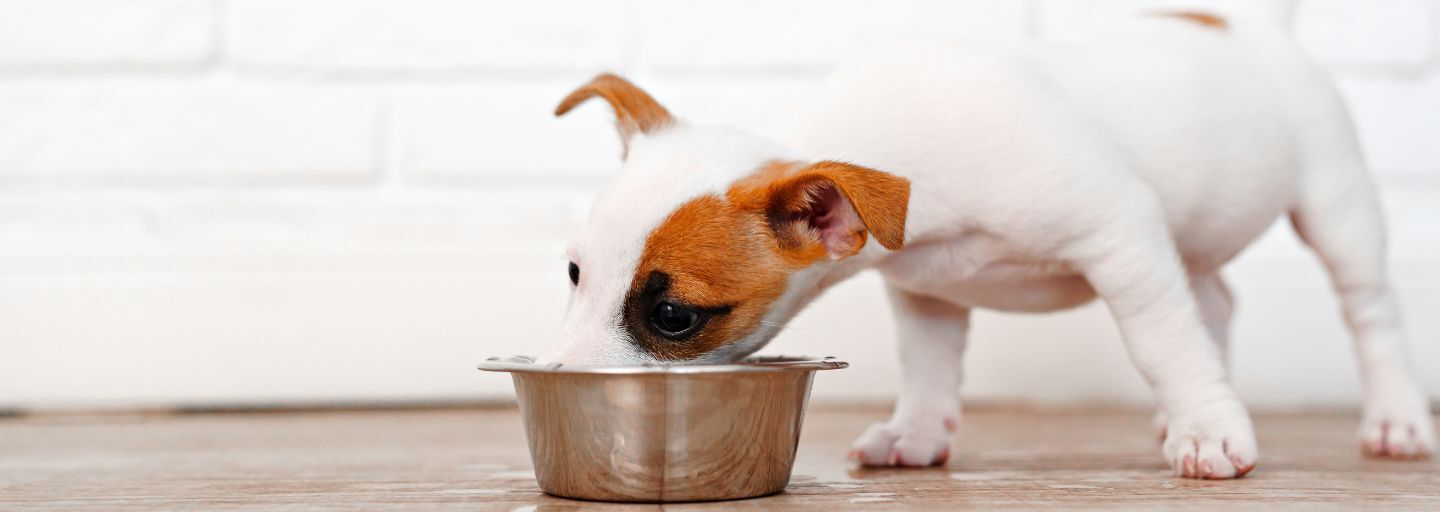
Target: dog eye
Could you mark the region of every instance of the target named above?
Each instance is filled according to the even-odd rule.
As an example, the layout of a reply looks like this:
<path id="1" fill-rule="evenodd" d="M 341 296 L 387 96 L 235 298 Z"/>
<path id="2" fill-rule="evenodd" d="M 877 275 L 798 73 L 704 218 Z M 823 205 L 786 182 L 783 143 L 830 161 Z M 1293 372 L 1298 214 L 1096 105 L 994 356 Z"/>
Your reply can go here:
<path id="1" fill-rule="evenodd" d="M 650 323 L 661 335 L 671 338 L 679 338 L 692 333 L 700 325 L 700 314 L 692 308 L 667 302 L 660 302 L 653 310 L 650 317 Z"/>
<path id="2" fill-rule="evenodd" d="M 580 269 L 576 263 L 570 262 L 568 266 L 568 272 L 569 278 L 573 285 L 578 285 Z"/>

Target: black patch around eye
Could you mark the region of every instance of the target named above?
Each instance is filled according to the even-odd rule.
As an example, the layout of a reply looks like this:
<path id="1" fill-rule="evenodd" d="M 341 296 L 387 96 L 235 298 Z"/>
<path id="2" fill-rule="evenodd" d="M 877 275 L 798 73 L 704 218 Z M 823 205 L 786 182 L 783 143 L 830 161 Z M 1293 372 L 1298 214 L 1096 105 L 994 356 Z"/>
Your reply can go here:
<path id="1" fill-rule="evenodd" d="M 670 280 L 669 275 L 663 272 L 652 272 L 648 277 L 642 291 L 642 296 L 648 295 L 655 296 L 665 291 L 669 288 Z"/>
<path id="2" fill-rule="evenodd" d="M 580 274 L 580 270 L 577 264 L 571 261 L 568 266 L 568 272 L 569 278 L 573 285 L 578 285 Z"/>
<path id="3" fill-rule="evenodd" d="M 687 304 L 666 295 L 672 284 L 670 275 L 657 271 L 644 277 L 626 298 L 623 323 L 637 346 L 663 360 L 682 360 L 695 357 L 704 352 L 695 352 L 700 348 L 686 345 L 705 329 L 707 323 L 714 318 L 731 312 L 731 306 L 709 307 Z"/>

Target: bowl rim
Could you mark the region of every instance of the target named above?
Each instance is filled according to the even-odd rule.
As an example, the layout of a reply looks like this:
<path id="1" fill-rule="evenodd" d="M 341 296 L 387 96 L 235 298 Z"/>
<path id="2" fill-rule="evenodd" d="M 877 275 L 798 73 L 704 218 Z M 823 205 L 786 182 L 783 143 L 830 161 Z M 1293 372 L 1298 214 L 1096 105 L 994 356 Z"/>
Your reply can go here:
<path id="1" fill-rule="evenodd" d="M 848 363 L 831 356 L 822 358 L 791 356 L 756 356 L 734 363 L 714 365 L 666 365 L 638 366 L 567 366 L 557 363 L 545 364 L 535 363 L 531 358 L 517 357 L 506 358 L 492 357 L 480 363 L 477 368 L 482 371 L 512 373 L 577 374 L 619 375 L 745 373 L 830 370 L 848 368 Z"/>

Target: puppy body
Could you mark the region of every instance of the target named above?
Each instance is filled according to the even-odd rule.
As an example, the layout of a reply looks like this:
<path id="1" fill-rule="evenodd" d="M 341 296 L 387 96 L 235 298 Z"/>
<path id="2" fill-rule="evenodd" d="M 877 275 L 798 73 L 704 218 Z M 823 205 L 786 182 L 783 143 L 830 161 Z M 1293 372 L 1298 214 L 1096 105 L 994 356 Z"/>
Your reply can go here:
<path id="1" fill-rule="evenodd" d="M 1406 366 L 1394 299 L 1385 281 L 1383 228 L 1375 195 L 1344 107 L 1329 81 L 1303 57 L 1283 28 L 1285 2 L 1257 3 L 1271 8 L 1238 9 L 1223 16 L 1145 16 L 1085 44 L 1039 44 L 1001 49 L 936 39 L 908 39 L 878 46 L 832 76 L 811 95 L 752 134 L 662 120 L 627 136 L 628 160 L 596 205 L 589 234 L 572 248 L 572 258 L 595 273 L 578 284 L 556 359 L 571 362 L 635 362 L 686 354 L 691 361 L 726 361 L 755 351 L 821 290 L 864 269 L 877 269 L 887 282 L 897 321 L 904 380 L 894 416 L 858 438 L 851 455 L 871 465 L 926 465 L 943 461 L 959 415 L 958 383 L 971 309 L 1039 312 L 1070 308 L 1100 297 L 1111 308 L 1136 367 L 1154 388 L 1167 434 L 1163 452 L 1177 474 L 1225 479 L 1249 472 L 1259 456 L 1250 419 L 1227 383 L 1223 357 L 1232 300 L 1217 271 L 1284 213 L 1329 267 L 1357 346 L 1366 389 L 1362 444 L 1371 454 L 1410 457 L 1430 453 L 1435 443 L 1425 402 Z M 702 250 L 656 257 L 657 236 L 690 238 L 701 247 L 719 220 L 668 230 L 706 197 L 720 198 L 705 210 L 736 225 L 731 241 L 762 230 L 770 236 L 723 249 L 775 264 L 727 271 L 783 276 L 775 286 L 758 288 L 708 270 L 722 260 Z M 726 304 L 723 315 L 702 329 L 731 333 L 683 350 L 667 343 L 698 343 L 645 333 L 644 308 L 666 301 Z M 832 189 L 806 189 L 799 203 L 816 205 L 800 235 L 828 258 L 799 257 L 785 230 L 790 183 L 813 174 Z M 775 164 L 826 160 L 854 163 L 908 181 L 908 198 L 866 171 Z M 885 242 L 885 226 L 896 223 L 883 204 L 900 201 L 903 244 Z M 644 292 L 656 273 L 690 287 Z M 750 296 L 766 297 L 751 321 L 740 318 Z M 698 269 L 680 260 L 711 261 Z M 624 103 L 611 100 L 624 123 Z"/>

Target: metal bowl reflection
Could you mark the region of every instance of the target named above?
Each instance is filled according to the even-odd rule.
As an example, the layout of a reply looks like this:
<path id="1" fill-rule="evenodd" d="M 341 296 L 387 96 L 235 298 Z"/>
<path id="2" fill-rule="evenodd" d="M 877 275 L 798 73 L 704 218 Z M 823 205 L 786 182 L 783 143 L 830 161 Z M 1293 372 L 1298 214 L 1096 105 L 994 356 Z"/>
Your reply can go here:
<path id="1" fill-rule="evenodd" d="M 703 366 L 589 367 L 543 366 L 525 360 L 493 358 L 479 365 L 481 370 L 512 373 L 536 475 L 541 490 L 553 495 L 590 500 L 644 502 L 706 501 L 763 496 L 780 492 L 788 485 L 814 371 L 845 368 L 849 364 L 831 358 L 817 359 L 772 357 L 748 359 L 738 364 Z"/>

